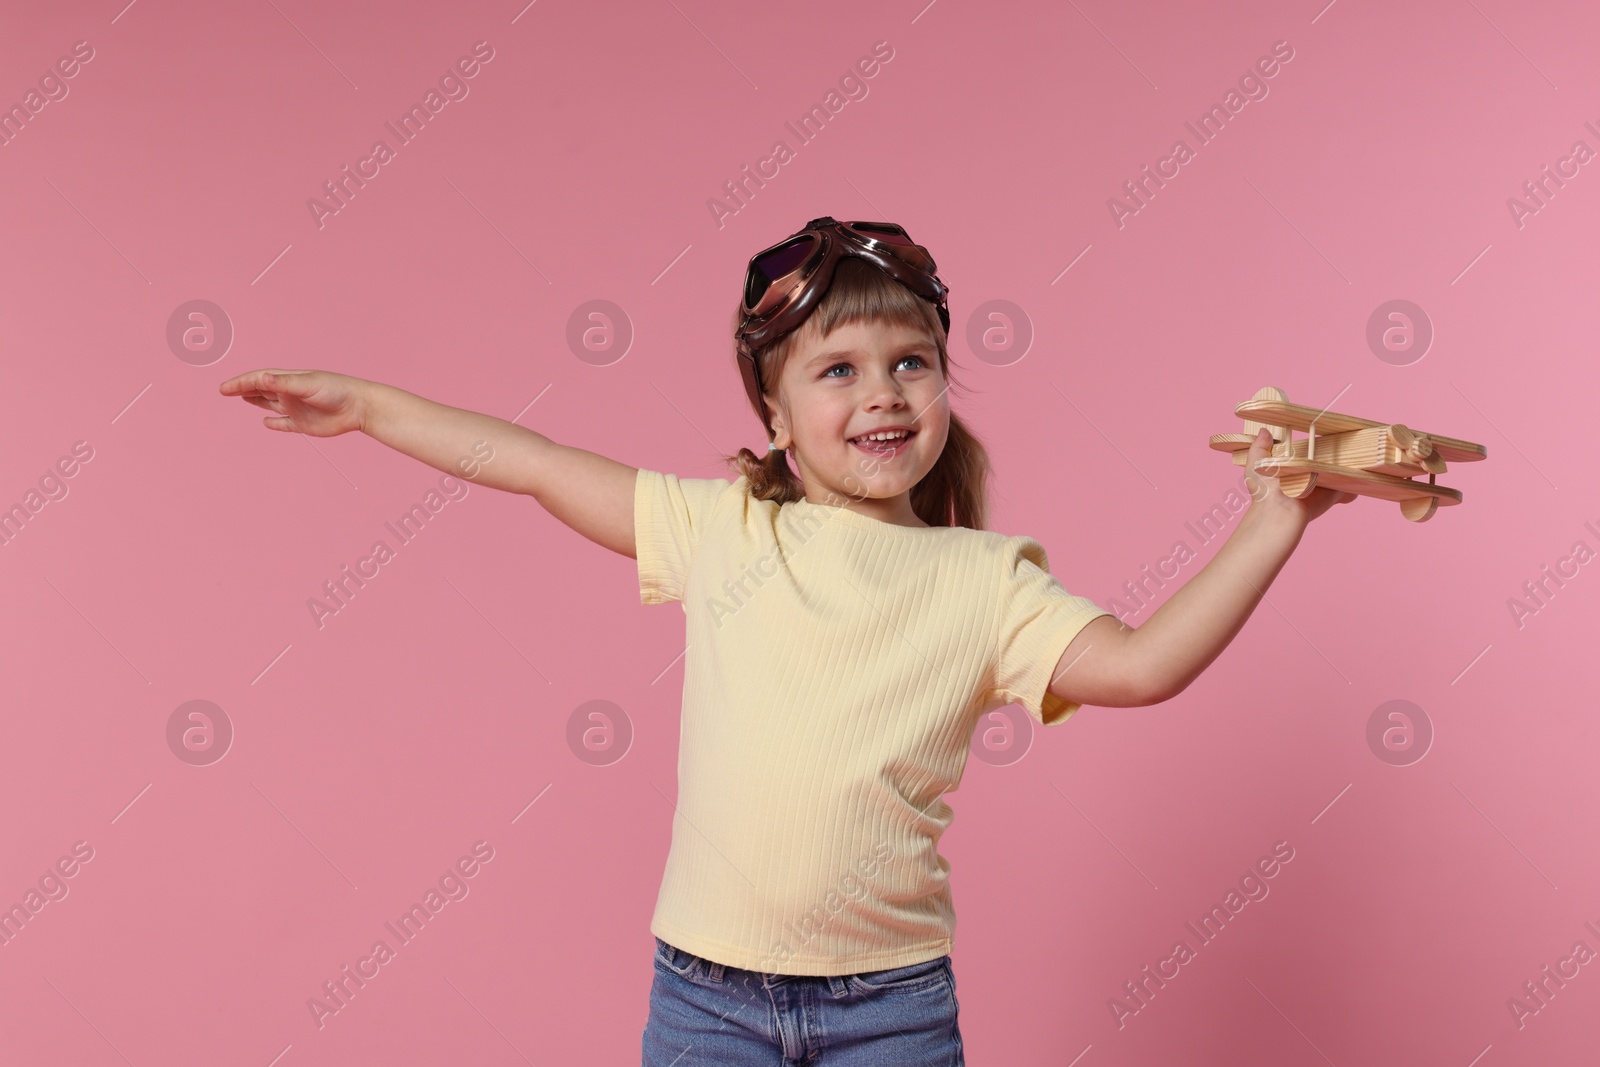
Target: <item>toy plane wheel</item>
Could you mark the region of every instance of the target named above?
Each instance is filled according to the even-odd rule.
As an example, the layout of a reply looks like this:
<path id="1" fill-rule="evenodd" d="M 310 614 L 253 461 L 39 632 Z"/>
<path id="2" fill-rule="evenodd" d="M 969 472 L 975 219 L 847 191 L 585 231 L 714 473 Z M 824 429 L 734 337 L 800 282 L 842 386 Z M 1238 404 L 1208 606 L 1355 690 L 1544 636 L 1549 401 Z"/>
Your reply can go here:
<path id="1" fill-rule="evenodd" d="M 1427 521 L 1437 509 L 1439 502 L 1438 498 L 1432 497 L 1414 498 L 1400 502 L 1400 506 L 1403 516 L 1410 521 L 1418 522 Z"/>
<path id="2" fill-rule="evenodd" d="M 1293 499 L 1302 499 L 1309 495 L 1317 486 L 1318 476 L 1315 471 L 1301 474 L 1285 474 L 1279 477 L 1279 488 L 1284 495 Z"/>

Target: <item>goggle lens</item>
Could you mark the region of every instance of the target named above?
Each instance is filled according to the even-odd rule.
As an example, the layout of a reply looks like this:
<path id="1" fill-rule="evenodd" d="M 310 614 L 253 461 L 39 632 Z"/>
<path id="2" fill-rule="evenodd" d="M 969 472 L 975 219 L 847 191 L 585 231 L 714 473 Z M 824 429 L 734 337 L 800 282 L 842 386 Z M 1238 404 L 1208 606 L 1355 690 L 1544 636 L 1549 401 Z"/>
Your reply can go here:
<path id="1" fill-rule="evenodd" d="M 749 273 L 745 295 L 745 306 L 755 311 L 772 283 L 790 274 L 803 264 L 819 243 L 815 235 L 803 234 L 782 243 L 756 257 Z"/>
<path id="2" fill-rule="evenodd" d="M 865 237 L 885 245 L 894 245 L 893 254 L 902 260 L 930 273 L 934 271 L 934 263 L 930 256 L 911 239 L 902 227 L 891 223 L 863 222 L 851 222 L 843 224 Z"/>

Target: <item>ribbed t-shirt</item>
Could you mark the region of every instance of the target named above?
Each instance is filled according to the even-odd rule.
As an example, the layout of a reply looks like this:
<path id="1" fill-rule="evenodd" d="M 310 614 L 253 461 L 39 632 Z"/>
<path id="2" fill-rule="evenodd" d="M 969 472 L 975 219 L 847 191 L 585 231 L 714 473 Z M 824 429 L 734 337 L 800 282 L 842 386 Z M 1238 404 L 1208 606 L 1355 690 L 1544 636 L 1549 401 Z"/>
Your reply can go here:
<path id="1" fill-rule="evenodd" d="M 691 479 L 640 469 L 635 485 L 635 533 L 642 604 L 680 601 L 686 617 L 678 786 L 670 848 L 650 929 L 657 938 L 725 966 L 794 975 L 841 975 L 911 965 L 951 952 L 955 922 L 948 863 L 936 847 L 954 812 L 941 796 L 959 784 L 980 715 L 1016 703 L 1045 726 L 1063 722 L 1081 706 L 1058 699 L 1047 688 L 1062 651 L 1088 622 L 1109 612 L 1061 587 L 1036 539 L 957 527 L 904 528 L 843 508 L 802 501 L 781 505 L 749 496 L 747 479 Z"/>

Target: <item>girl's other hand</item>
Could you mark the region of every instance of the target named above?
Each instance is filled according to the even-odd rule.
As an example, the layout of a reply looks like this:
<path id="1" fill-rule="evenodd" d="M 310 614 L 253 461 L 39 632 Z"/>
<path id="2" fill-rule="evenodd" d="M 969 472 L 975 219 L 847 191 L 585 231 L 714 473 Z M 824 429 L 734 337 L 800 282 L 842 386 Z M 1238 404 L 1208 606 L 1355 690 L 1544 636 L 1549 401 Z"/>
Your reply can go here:
<path id="1" fill-rule="evenodd" d="M 1246 482 L 1251 494 L 1253 511 L 1260 508 L 1270 514 L 1285 516 L 1298 523 L 1301 528 L 1330 509 L 1335 504 L 1346 503 L 1356 499 L 1357 494 L 1318 486 L 1303 498 L 1292 498 L 1285 495 L 1276 476 L 1269 476 L 1256 469 L 1257 462 L 1269 456 L 1273 442 L 1270 432 L 1265 428 L 1260 428 L 1249 450 L 1246 463 Z M 1266 466 L 1272 469 L 1270 461 Z"/>
<path id="2" fill-rule="evenodd" d="M 319 370 L 283 370 L 274 368 L 254 370 L 220 383 L 219 390 L 224 395 L 236 395 L 248 402 L 278 414 L 263 419 L 263 424 L 271 429 L 320 437 L 329 437 L 362 428 L 364 414 L 362 409 L 363 379 Z"/>

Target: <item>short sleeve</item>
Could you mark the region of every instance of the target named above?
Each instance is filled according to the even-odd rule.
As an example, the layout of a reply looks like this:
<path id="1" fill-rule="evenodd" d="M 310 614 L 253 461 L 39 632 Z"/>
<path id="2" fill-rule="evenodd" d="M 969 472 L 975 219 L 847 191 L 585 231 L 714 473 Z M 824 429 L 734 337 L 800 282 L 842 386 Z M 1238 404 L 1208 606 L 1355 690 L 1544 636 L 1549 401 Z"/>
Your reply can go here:
<path id="1" fill-rule="evenodd" d="M 672 474 L 640 469 L 636 478 L 634 506 L 636 552 L 642 604 L 655 604 L 681 600 L 691 561 L 718 501 L 727 493 L 733 483 L 726 479 L 681 479 Z"/>
<path id="2" fill-rule="evenodd" d="M 1053 696 L 1047 689 L 1063 652 L 1077 634 L 1096 617 L 1113 614 L 1086 597 L 1070 594 L 1048 570 L 1046 551 L 1036 540 L 1026 537 L 1005 538 L 995 619 L 996 641 L 995 694 L 1001 700 L 1022 705 L 1034 719 L 1047 726 L 1063 722 L 1082 706 Z"/>

